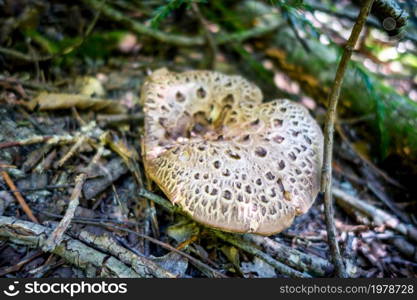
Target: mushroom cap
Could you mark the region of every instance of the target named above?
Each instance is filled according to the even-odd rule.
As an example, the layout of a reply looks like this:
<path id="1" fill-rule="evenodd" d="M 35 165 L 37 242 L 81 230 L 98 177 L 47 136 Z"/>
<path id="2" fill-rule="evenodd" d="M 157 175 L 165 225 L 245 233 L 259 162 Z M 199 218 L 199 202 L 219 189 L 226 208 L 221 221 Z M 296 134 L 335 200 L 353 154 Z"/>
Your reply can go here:
<path id="1" fill-rule="evenodd" d="M 191 71 L 180 73 L 170 72 L 165 68 L 154 72 L 144 83 L 141 94 L 145 113 L 145 129 L 143 145 L 144 162 L 146 171 L 173 203 L 177 204 L 195 220 L 208 226 L 226 231 L 244 233 L 249 232 L 267 235 L 277 233 L 290 226 L 295 216 L 305 213 L 311 206 L 319 191 L 320 173 L 322 162 L 323 136 L 320 128 L 304 106 L 285 99 L 262 103 L 263 96 L 259 88 L 240 76 L 231 76 L 209 71 Z"/>

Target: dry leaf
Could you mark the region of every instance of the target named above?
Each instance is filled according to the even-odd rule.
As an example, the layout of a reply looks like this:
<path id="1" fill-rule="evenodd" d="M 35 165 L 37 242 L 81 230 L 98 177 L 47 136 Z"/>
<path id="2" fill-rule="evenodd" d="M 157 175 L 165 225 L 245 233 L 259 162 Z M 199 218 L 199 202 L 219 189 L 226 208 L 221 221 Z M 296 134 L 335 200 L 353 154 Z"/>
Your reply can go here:
<path id="1" fill-rule="evenodd" d="M 125 113 L 126 109 L 120 103 L 106 99 L 91 98 L 91 97 L 85 95 L 77 94 L 49 93 L 41 92 L 34 100 L 38 104 L 41 111 L 49 110 L 68 109 L 74 107 L 81 110 L 89 110 L 98 111 L 111 114 L 116 114 Z"/>

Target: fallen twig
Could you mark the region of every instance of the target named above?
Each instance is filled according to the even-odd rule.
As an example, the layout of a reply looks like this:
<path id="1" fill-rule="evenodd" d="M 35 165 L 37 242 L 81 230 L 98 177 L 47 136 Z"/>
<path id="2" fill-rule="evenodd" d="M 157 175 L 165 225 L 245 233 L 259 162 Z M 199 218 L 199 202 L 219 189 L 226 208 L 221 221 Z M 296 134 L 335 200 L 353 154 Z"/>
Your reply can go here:
<path id="1" fill-rule="evenodd" d="M 26 80 L 22 80 L 12 77 L 8 77 L 1 75 L 0 76 L 0 81 L 3 81 L 12 84 L 22 85 L 23 86 L 32 89 L 46 91 L 51 92 L 55 92 L 59 90 L 58 88 L 46 84 L 33 81 Z"/>
<path id="2" fill-rule="evenodd" d="M 341 122 L 336 122 L 335 127 L 338 133 L 342 139 L 346 144 L 359 158 L 361 162 L 370 168 L 377 174 L 379 175 L 385 180 L 389 183 L 399 188 L 404 190 L 406 188 L 390 176 L 384 171 L 379 168 L 366 157 L 366 156 L 356 149 L 352 143 L 346 135 L 341 124 Z"/>
<path id="3" fill-rule="evenodd" d="M 72 146 L 68 152 L 58 161 L 58 167 L 62 167 L 66 162 L 69 159 L 75 154 L 80 147 L 84 146 L 85 142 L 86 142 L 87 138 L 86 136 L 80 136 L 78 140 Z"/>
<path id="4" fill-rule="evenodd" d="M 23 61 L 30 62 L 40 62 L 45 61 L 51 59 L 52 56 L 51 55 L 43 56 L 34 56 L 23 53 L 12 49 L 1 47 L 0 48 L 0 54 L 6 55 Z"/>
<path id="5" fill-rule="evenodd" d="M 1 169 L 1 174 L 4 180 L 8 186 L 13 192 L 13 194 L 25 213 L 28 217 L 28 218 L 34 222 L 39 224 L 39 222 L 26 202 L 20 193 L 17 189 L 14 183 L 7 172 L 2 170 Z"/>
<path id="6" fill-rule="evenodd" d="M 138 163 L 139 155 L 136 150 L 130 147 L 124 143 L 120 141 L 115 141 L 108 135 L 104 142 L 116 153 L 123 159 L 124 163 L 132 174 L 138 188 L 141 189 L 143 185 L 142 175 L 141 170 Z M 148 234 L 151 223 L 152 225 L 152 230 L 155 237 L 159 237 L 159 227 L 154 202 L 150 202 L 149 199 L 143 199 L 145 208 L 145 214 L 143 230 L 146 235 Z M 145 255 L 148 255 L 149 251 L 149 241 L 145 239 L 143 247 Z"/>
<path id="7" fill-rule="evenodd" d="M 177 206 L 175 206 L 170 202 L 162 197 L 149 191 L 144 188 L 140 188 L 138 192 L 139 196 L 143 197 L 155 202 L 156 203 L 161 206 L 166 210 L 172 213 L 183 213 L 181 209 Z"/>
<path id="8" fill-rule="evenodd" d="M 79 199 L 81 195 L 82 187 L 87 176 L 84 172 L 75 179 L 76 184 L 71 195 L 67 210 L 64 217 L 59 224 L 54 230 L 51 235 L 46 242 L 44 246 L 44 251 L 50 252 L 61 243 L 64 234 L 70 224 L 73 217 L 74 217 L 75 211 L 79 203 Z"/>
<path id="9" fill-rule="evenodd" d="M 83 0 L 84 3 L 96 11 L 100 11 L 102 15 L 114 21 L 122 24 L 136 33 L 149 36 L 163 42 L 180 46 L 204 45 L 204 39 L 200 37 L 193 38 L 175 34 L 170 34 L 144 25 L 126 16 L 106 3 L 96 0 Z"/>
<path id="10" fill-rule="evenodd" d="M 105 234 L 97 236 L 96 234 L 91 234 L 85 230 L 80 232 L 76 232 L 75 234 L 78 239 L 89 244 L 94 244 L 95 247 L 102 251 L 108 252 L 113 255 L 119 259 L 123 262 L 131 266 L 134 270 L 140 274 L 149 274 L 149 276 L 154 276 L 158 278 L 175 278 L 176 276 L 170 272 L 160 267 L 155 263 L 148 259 L 142 256 L 139 256 L 131 251 L 121 246 L 117 243 L 110 236 Z"/>
<path id="11" fill-rule="evenodd" d="M 44 251 L 50 251 L 59 245 L 65 232 L 70 224 L 72 219 L 79 204 L 79 200 L 81 196 L 83 186 L 85 181 L 87 177 L 87 173 L 85 172 L 77 176 L 75 180 L 76 183 L 70 198 L 69 204 L 64 217 L 60 222 L 51 235 L 44 246 Z M 104 145 L 101 145 L 97 151 L 91 162 L 86 169 L 92 168 L 90 167 L 97 164 L 104 150 Z"/>
<path id="12" fill-rule="evenodd" d="M 61 144 L 61 145 L 74 143 L 74 142 L 78 141 L 79 137 L 80 136 L 74 136 L 67 134 L 68 135 L 64 135 L 42 136 L 33 136 L 29 138 L 16 141 L 12 141 L 4 142 L 0 143 L 0 149 L 3 149 L 18 146 L 24 146 L 42 143 L 45 142 L 50 145 L 54 145 Z"/>
<path id="13" fill-rule="evenodd" d="M 324 158 L 322 174 L 321 190 L 324 194 L 324 201 L 326 225 L 328 234 L 328 240 L 332 256 L 332 260 L 335 266 L 335 271 L 339 277 L 346 277 L 343 261 L 340 252 L 338 243 L 336 241 L 336 234 L 334 225 L 332 197 L 331 189 L 332 181 L 332 162 L 333 140 L 334 125 L 336 117 L 336 110 L 343 81 L 344 75 L 358 39 L 371 8 L 374 0 L 367 0 L 363 2 L 360 12 L 347 43 L 337 69 L 334 81 L 329 97 L 329 102 L 327 110 L 324 134 Z"/>
<path id="14" fill-rule="evenodd" d="M 18 141 L 12 141 L 4 142 L 0 143 L 0 149 L 3 149 L 18 146 L 22 146 L 40 143 L 47 141 L 53 137 L 51 136 L 35 136 L 30 138 Z"/>
<path id="15" fill-rule="evenodd" d="M 87 277 L 95 277 L 99 276 L 108 277 L 127 278 L 150 277 L 148 273 L 144 274 L 140 274 L 130 268 L 114 257 L 103 253 L 93 248 L 88 246 L 83 243 L 64 234 L 63 239 L 61 244 L 54 248 L 51 252 L 65 259 L 70 263 L 86 271 Z M 0 236 L 8 239 L 17 244 L 43 248 L 46 243 L 47 237 L 51 235 L 52 230 L 43 226 L 30 222 L 19 220 L 15 218 L 0 216 Z"/>
<path id="16" fill-rule="evenodd" d="M 158 240 L 151 237 L 126 228 L 115 225 L 112 225 L 101 222 L 79 220 L 75 220 L 75 222 L 97 226 L 110 227 L 122 231 L 130 233 L 147 240 L 168 250 L 176 253 L 184 257 L 188 260 L 195 265 L 208 271 L 215 277 L 220 278 L 226 278 L 227 276 L 212 268 L 202 262 L 198 260 L 186 253 L 168 244 Z"/>
<path id="17" fill-rule="evenodd" d="M 31 261 L 43 254 L 44 253 L 40 250 L 36 250 L 29 253 L 21 260 L 17 263 L 11 266 L 6 268 L 0 269 L 0 277 L 4 277 L 5 275 L 10 273 L 19 271 L 22 267 Z"/>
<path id="18" fill-rule="evenodd" d="M 98 226 L 106 228 L 110 228 L 116 230 L 129 233 L 135 235 L 139 237 L 147 240 L 165 249 L 176 253 L 184 257 L 192 263 L 198 267 L 203 269 L 207 271 L 215 277 L 220 278 L 226 277 L 225 275 L 214 269 L 210 267 L 186 253 L 168 244 L 146 235 L 142 234 L 138 232 L 115 224 L 119 224 L 125 226 L 135 226 L 137 223 L 125 222 L 127 221 L 122 222 L 114 220 L 106 219 L 94 219 L 86 218 L 76 217 L 72 219 L 73 223 L 85 224 L 87 225 Z M 63 216 L 50 213 L 46 212 L 39 212 L 51 217 L 63 219 Z M 81 239 L 79 233 L 74 233 Z"/>
<path id="19" fill-rule="evenodd" d="M 92 174 L 89 176 L 96 176 L 96 178 L 88 179 L 85 183 L 83 187 L 83 194 L 85 199 L 89 200 L 95 197 L 100 193 L 105 190 L 123 175 L 127 173 L 128 169 L 120 158 L 116 157 L 116 158 L 111 159 L 108 163 Z"/>
<path id="20" fill-rule="evenodd" d="M 287 246 L 283 244 L 279 243 L 268 237 L 264 237 L 252 234 L 247 234 L 245 238 L 264 248 L 266 252 L 275 257 L 280 261 L 298 270 L 310 273 L 322 277 L 327 276 L 333 272 L 333 265 L 329 261 L 314 255 L 307 254 L 300 251 Z"/>
<path id="21" fill-rule="evenodd" d="M 302 272 L 296 270 L 274 259 L 269 255 L 263 252 L 249 242 L 242 239 L 236 234 L 231 234 L 216 230 L 211 231 L 219 238 L 247 252 L 260 258 L 272 266 L 278 271 L 282 274 L 288 276 L 292 278 L 307 278 L 311 277 L 308 273 Z"/>
<path id="22" fill-rule="evenodd" d="M 395 237 L 390 240 L 390 241 L 399 251 L 407 257 L 415 262 L 417 262 L 417 247 L 414 245 L 406 241 L 404 238 L 400 237 Z"/>
<path id="23" fill-rule="evenodd" d="M 338 188 L 333 187 L 332 192 L 335 197 L 337 202 L 341 202 L 346 205 L 353 207 L 365 215 L 372 219 L 376 226 L 385 226 L 403 235 L 412 240 L 417 241 L 417 228 L 409 224 L 402 223 L 399 219 L 383 210 L 376 207 L 347 193 L 342 190 Z"/>

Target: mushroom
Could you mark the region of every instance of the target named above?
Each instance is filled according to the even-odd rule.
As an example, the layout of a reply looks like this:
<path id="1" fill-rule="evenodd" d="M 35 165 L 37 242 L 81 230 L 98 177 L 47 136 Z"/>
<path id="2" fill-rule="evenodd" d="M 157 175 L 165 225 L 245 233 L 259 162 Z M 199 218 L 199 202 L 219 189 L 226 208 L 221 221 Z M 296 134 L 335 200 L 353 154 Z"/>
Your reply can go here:
<path id="1" fill-rule="evenodd" d="M 285 99 L 262 103 L 263 95 L 258 87 L 239 76 L 230 76 L 210 71 L 189 71 L 181 73 L 170 72 L 166 69 L 158 69 L 144 83 L 141 94 L 145 115 L 145 130 L 142 144 L 145 169 L 150 178 L 155 181 L 171 202 L 178 205 L 196 221 L 205 225 L 226 231 L 242 233 L 250 232 L 265 235 L 277 233 L 290 226 L 295 216 L 305 213 L 311 206 L 318 193 L 322 160 L 323 136 L 320 128 L 306 108 L 301 105 Z"/>

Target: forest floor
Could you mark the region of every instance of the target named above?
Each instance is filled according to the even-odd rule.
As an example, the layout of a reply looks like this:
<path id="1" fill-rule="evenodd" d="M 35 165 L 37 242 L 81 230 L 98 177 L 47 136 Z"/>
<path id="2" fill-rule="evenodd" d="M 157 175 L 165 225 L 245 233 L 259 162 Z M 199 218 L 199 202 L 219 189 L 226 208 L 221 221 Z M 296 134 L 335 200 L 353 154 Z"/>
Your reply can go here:
<path id="1" fill-rule="evenodd" d="M 226 233 L 203 227 L 177 211 L 158 188 L 147 182 L 141 159 L 141 136 L 143 132 L 143 114 L 139 98 L 142 83 L 151 72 L 161 67 L 177 71 L 199 69 L 205 57 L 201 52 L 186 48 L 176 47 L 150 53 L 139 49 L 153 47 L 137 41 L 134 35 L 128 33 L 112 52 L 118 54 L 98 64 L 90 63 L 54 70 L 53 76 L 43 73 L 51 67 L 48 62 L 24 62 L 0 77 L 0 277 L 134 277 L 323 277 L 332 276 L 333 268 L 330 258 L 323 208 L 323 198 L 321 194 L 307 213 L 296 218 L 291 227 L 281 233 L 267 237 Z M 412 185 L 392 177 L 394 170 L 378 166 L 361 149 L 373 147 L 357 137 L 352 127 L 362 120 L 345 118 L 337 121 L 333 168 L 333 195 L 335 199 L 335 222 L 338 240 L 349 277 L 415 277 L 417 268 L 417 221 L 411 210 L 415 209 L 416 190 Z M 242 60 L 227 51 L 216 54 L 216 70 L 241 75 Z M 321 125 L 326 110 L 321 104 L 308 97 L 300 97 L 299 101 L 306 104 Z M 260 41 L 251 41 L 256 44 L 255 57 L 266 57 L 266 48 L 259 47 Z M 292 82 L 278 72 L 274 80 L 281 80 L 291 88 Z M 272 80 L 265 83 L 267 92 L 276 88 Z"/>

